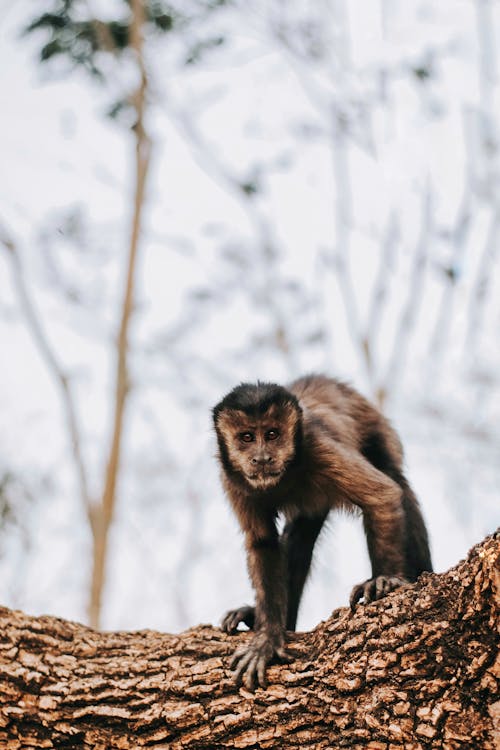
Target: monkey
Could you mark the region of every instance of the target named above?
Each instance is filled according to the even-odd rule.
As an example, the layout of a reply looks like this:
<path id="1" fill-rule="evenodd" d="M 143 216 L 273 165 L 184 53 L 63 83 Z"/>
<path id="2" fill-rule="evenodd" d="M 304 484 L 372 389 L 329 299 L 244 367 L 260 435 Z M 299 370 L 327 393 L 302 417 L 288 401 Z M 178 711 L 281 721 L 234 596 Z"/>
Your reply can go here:
<path id="1" fill-rule="evenodd" d="M 285 649 L 285 632 L 295 630 L 300 601 L 311 563 L 315 544 L 330 510 L 361 511 L 371 566 L 371 578 L 353 587 L 350 599 L 351 610 L 363 599 L 366 604 L 377 600 L 401 586 L 415 581 L 423 571 L 432 571 L 427 530 L 415 495 L 403 472 L 403 450 L 398 436 L 389 422 L 376 407 L 348 384 L 323 375 L 309 375 L 296 380 L 286 387 L 266 382 L 244 383 L 235 387 L 213 408 L 212 415 L 216 434 L 223 487 L 244 534 L 249 575 L 255 592 L 255 607 L 245 606 L 229 611 L 220 625 L 227 634 L 235 634 L 241 622 L 255 632 L 250 643 L 235 651 L 231 663 L 237 685 L 243 684 L 250 690 L 267 685 L 266 670 L 270 662 L 291 660 Z M 284 518 L 284 527 L 280 536 L 277 527 L 278 516 Z"/>

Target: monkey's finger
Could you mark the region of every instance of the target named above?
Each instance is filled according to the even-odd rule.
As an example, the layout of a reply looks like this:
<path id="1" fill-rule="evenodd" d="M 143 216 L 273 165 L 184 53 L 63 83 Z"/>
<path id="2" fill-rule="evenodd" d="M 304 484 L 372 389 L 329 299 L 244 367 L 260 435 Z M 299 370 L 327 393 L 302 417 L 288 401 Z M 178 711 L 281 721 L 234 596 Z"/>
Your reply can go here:
<path id="1" fill-rule="evenodd" d="M 240 687 L 242 685 L 243 677 L 243 670 L 239 669 L 238 669 L 234 671 L 232 675 L 233 681 L 236 686 L 236 687 Z"/>
<path id="2" fill-rule="evenodd" d="M 230 669 L 236 668 L 239 663 L 245 655 L 249 654 L 248 648 L 245 647 L 241 647 L 234 652 L 229 664 Z"/>
<path id="3" fill-rule="evenodd" d="M 241 655 L 234 655 L 232 663 L 232 667 L 235 667 L 234 672 L 234 677 L 238 684 L 241 684 L 241 679 L 243 674 L 247 668 L 250 662 L 255 658 L 253 650 L 249 650 Z"/>
<path id="4" fill-rule="evenodd" d="M 229 634 L 234 634 L 237 630 L 240 620 L 239 616 L 237 611 L 228 612 L 223 621 L 221 626 L 224 631 Z"/>
<path id="5" fill-rule="evenodd" d="M 267 689 L 267 674 L 266 676 L 267 660 L 261 656 L 257 662 L 257 677 L 258 683 L 263 689 Z"/>
<path id="6" fill-rule="evenodd" d="M 227 612 L 223 620 L 222 627 L 228 632 L 235 633 L 239 624 L 242 620 L 242 611 L 246 608 L 241 608 L 236 610 L 231 610 Z"/>
<path id="7" fill-rule="evenodd" d="M 240 623 L 244 623 L 248 628 L 253 629 L 255 621 L 255 611 L 254 607 L 245 605 L 237 609 L 228 611 L 224 617 L 221 624 L 221 629 L 228 634 L 233 634 L 237 632 L 238 626 Z"/>
<path id="8" fill-rule="evenodd" d="M 398 587 L 399 583 L 398 584 L 399 579 L 395 577 L 387 577 L 383 577 L 383 583 L 381 587 L 381 592 L 379 595 L 379 588 L 377 584 L 377 599 L 381 598 L 381 597 L 385 596 L 393 590 Z"/>
<path id="9" fill-rule="evenodd" d="M 286 651 L 284 647 L 280 647 L 276 649 L 275 655 L 278 660 L 282 663 L 290 663 L 293 661 L 293 657 L 289 655 Z"/>
<path id="10" fill-rule="evenodd" d="M 388 589 L 388 580 L 384 576 L 380 576 L 375 579 L 375 599 L 379 599 L 383 597 L 387 593 Z"/>
<path id="11" fill-rule="evenodd" d="M 350 597 L 350 604 L 351 610 L 355 609 L 357 603 L 359 602 L 363 595 L 363 591 L 364 585 L 362 584 L 357 584 L 352 590 Z"/>
<path id="12" fill-rule="evenodd" d="M 242 686 L 244 676 L 245 668 L 244 666 L 238 666 L 234 671 L 232 675 L 234 683 L 238 687 Z"/>
<path id="13" fill-rule="evenodd" d="M 259 663 L 259 656 L 254 656 L 248 666 L 243 676 L 243 681 L 246 688 L 251 691 L 254 692 L 257 684 L 258 665 Z"/>
<path id="14" fill-rule="evenodd" d="M 243 623 L 252 630 L 254 625 L 255 619 L 255 612 L 254 608 L 247 605 L 245 605 L 233 612 L 234 618 L 232 619 L 237 620 L 237 624 Z"/>
<path id="15" fill-rule="evenodd" d="M 409 582 L 407 579 L 395 576 L 388 579 L 388 591 L 392 591 L 399 588 L 404 587 L 409 587 Z"/>
<path id="16" fill-rule="evenodd" d="M 397 576 L 379 576 L 376 580 L 376 599 L 379 599 L 385 596 L 389 593 L 397 589 L 406 584 L 405 580 Z"/>
<path id="17" fill-rule="evenodd" d="M 241 662 L 245 660 L 245 656 L 246 657 L 250 658 L 251 652 L 246 649 L 241 648 L 235 651 L 229 663 L 229 669 L 238 669 Z M 248 661 L 248 658 L 245 662 L 245 665 Z"/>
<path id="18" fill-rule="evenodd" d="M 375 598 L 376 583 L 376 579 L 372 579 L 364 583 L 363 590 L 363 597 L 365 604 L 371 603 Z"/>
<path id="19" fill-rule="evenodd" d="M 232 629 L 232 613 L 227 613 L 224 617 L 221 622 L 221 628 L 224 632 L 228 633 L 232 633 L 231 627 Z"/>

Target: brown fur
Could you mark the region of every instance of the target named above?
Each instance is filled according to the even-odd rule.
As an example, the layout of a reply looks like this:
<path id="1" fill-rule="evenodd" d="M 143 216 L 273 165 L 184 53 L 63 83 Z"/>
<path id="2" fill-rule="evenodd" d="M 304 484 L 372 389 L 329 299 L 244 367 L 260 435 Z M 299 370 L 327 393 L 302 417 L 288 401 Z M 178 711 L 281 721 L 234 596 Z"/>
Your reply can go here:
<path id="1" fill-rule="evenodd" d="M 214 420 L 219 446 L 223 484 L 245 536 L 249 571 L 256 595 L 255 608 L 245 607 L 229 612 L 222 623 L 226 632 L 235 632 L 239 622 L 246 622 L 257 631 L 253 645 L 235 653 L 236 677 L 251 687 L 265 682 L 265 666 L 273 658 L 284 658 L 284 628 L 294 629 L 302 591 L 308 573 L 315 541 L 330 510 L 341 508 L 362 513 L 372 567 L 372 578 L 352 589 L 351 606 L 362 598 L 368 601 L 378 598 L 406 581 L 413 581 L 424 570 L 432 570 L 425 526 L 415 497 L 402 471 L 403 454 L 398 436 L 382 414 L 351 387 L 325 376 L 309 376 L 295 381 L 287 389 L 271 384 L 243 385 L 236 388 L 214 408 Z M 282 537 L 278 536 L 276 520 L 279 513 L 285 516 L 286 524 Z"/>

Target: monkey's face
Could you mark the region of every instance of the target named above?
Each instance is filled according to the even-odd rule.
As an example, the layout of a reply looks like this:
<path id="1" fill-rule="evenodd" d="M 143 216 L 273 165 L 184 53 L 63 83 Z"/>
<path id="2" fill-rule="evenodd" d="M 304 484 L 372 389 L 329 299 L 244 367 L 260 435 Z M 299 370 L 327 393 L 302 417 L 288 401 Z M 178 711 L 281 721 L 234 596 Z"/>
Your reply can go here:
<path id="1" fill-rule="evenodd" d="M 256 416 L 234 409 L 224 409 L 217 415 L 216 428 L 219 438 L 223 443 L 231 467 L 242 475 L 252 488 L 262 490 L 269 489 L 278 484 L 295 455 L 296 447 L 296 436 L 300 415 L 298 408 L 292 404 L 280 405 L 272 404 L 267 411 Z"/>

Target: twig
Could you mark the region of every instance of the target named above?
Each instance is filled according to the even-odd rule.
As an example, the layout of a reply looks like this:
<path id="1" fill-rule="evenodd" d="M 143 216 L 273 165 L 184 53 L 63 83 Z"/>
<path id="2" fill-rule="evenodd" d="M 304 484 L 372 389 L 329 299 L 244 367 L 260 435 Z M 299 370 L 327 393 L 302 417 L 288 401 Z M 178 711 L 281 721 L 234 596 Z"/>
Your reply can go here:
<path id="1" fill-rule="evenodd" d="M 465 352 L 469 363 L 474 352 L 478 331 L 480 330 L 485 303 L 489 293 L 492 275 L 492 270 L 499 252 L 500 214 L 500 208 L 497 208 L 492 215 L 482 254 L 479 262 L 478 269 L 469 305 L 467 328 L 465 343 Z"/>
<path id="2" fill-rule="evenodd" d="M 389 217 L 388 223 L 381 249 L 379 263 L 378 274 L 374 284 L 371 302 L 368 312 L 364 338 L 364 347 L 366 354 L 367 364 L 374 379 L 376 375 L 373 359 L 373 352 L 376 340 L 380 327 L 380 322 L 387 297 L 390 272 L 394 259 L 395 252 L 400 234 L 399 222 L 396 214 L 393 210 Z"/>
<path id="3" fill-rule="evenodd" d="M 339 288 L 345 310 L 347 327 L 356 350 L 360 356 L 370 383 L 372 375 L 368 353 L 365 344 L 355 291 L 351 275 L 349 262 L 350 250 L 350 229 L 352 218 L 350 173 L 347 149 L 348 145 L 346 127 L 341 114 L 334 105 L 332 113 L 332 145 L 333 171 L 335 186 L 335 203 L 334 208 L 336 237 L 334 263 Z"/>
<path id="4" fill-rule="evenodd" d="M 429 238 L 432 232 L 433 220 L 433 205 L 431 188 L 429 182 L 425 188 L 422 200 L 422 214 L 420 234 L 415 251 L 413 261 L 410 278 L 410 289 L 401 315 L 385 377 L 377 389 L 377 400 L 381 408 L 384 406 L 388 395 L 394 393 L 397 383 L 401 376 L 408 347 L 422 297 L 422 290 L 428 253 Z"/>
<path id="5" fill-rule="evenodd" d="M 89 514 L 92 504 L 88 483 L 87 472 L 83 457 L 81 445 L 81 431 L 78 420 L 76 405 L 69 378 L 55 354 L 43 325 L 41 316 L 31 296 L 25 281 L 23 268 L 18 246 L 6 229 L 4 225 L 0 223 L 0 242 L 8 253 L 12 268 L 14 284 L 23 314 L 35 345 L 57 384 L 70 439 L 71 450 L 75 466 L 80 498 L 85 509 Z"/>
<path id="6" fill-rule="evenodd" d="M 443 275 L 446 274 L 446 280 L 429 348 L 432 365 L 433 377 L 437 374 L 441 365 L 449 336 L 449 331 L 453 315 L 456 288 L 462 269 L 471 220 L 470 196 L 467 188 L 464 193 L 452 239 L 454 251 L 448 268 L 443 270 Z"/>
<path id="7" fill-rule="evenodd" d="M 297 365 L 293 343 L 290 338 L 285 316 L 281 312 L 276 293 L 278 286 L 276 276 L 278 272 L 276 265 L 278 254 L 270 221 L 257 207 L 255 198 L 245 196 L 241 183 L 215 154 L 214 149 L 206 144 L 190 118 L 185 111 L 173 111 L 170 107 L 169 112 L 170 119 L 182 137 L 190 144 L 197 165 L 243 208 L 248 220 L 258 239 L 258 244 L 262 253 L 262 265 L 266 270 L 264 283 L 260 291 L 270 313 L 273 324 L 274 341 L 277 349 L 283 356 L 287 364 L 287 369 L 290 374 L 297 373 Z"/>

